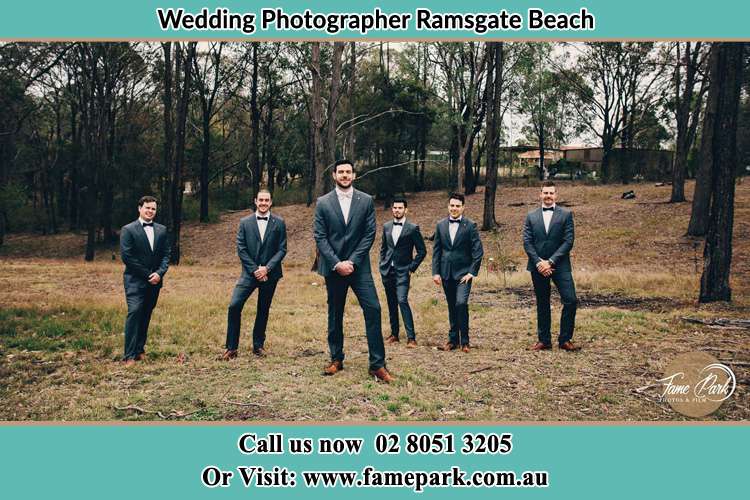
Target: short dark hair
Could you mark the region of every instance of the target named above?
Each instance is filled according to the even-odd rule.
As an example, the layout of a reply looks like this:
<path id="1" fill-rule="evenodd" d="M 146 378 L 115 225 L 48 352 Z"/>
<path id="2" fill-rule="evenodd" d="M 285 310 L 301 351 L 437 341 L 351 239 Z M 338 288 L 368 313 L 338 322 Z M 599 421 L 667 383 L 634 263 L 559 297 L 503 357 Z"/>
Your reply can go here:
<path id="1" fill-rule="evenodd" d="M 392 204 L 399 203 L 401 203 L 405 206 L 403 207 L 408 207 L 408 205 L 407 201 L 405 197 L 395 197 L 393 200 Z"/>
<path id="2" fill-rule="evenodd" d="M 140 198 L 138 203 L 138 207 L 142 207 L 145 203 L 151 203 L 153 202 L 158 204 L 158 199 L 153 196 L 149 195 L 145 195 Z"/>
<path id="3" fill-rule="evenodd" d="M 551 180 L 544 180 L 543 182 L 542 180 L 541 186 L 542 190 L 544 187 L 556 187 L 553 181 Z"/>
<path id="4" fill-rule="evenodd" d="M 333 172 L 336 173 L 337 171 L 337 167 L 341 165 L 347 165 L 347 164 L 352 166 L 352 170 L 354 170 L 354 164 L 351 160 L 343 158 L 335 162 L 333 168 Z"/>
<path id="5" fill-rule="evenodd" d="M 463 206 L 465 203 L 465 198 L 464 194 L 460 193 L 451 193 L 449 197 L 449 201 L 453 199 L 460 200 Z"/>
<path id="6" fill-rule="evenodd" d="M 257 199 L 258 195 L 261 193 L 265 193 L 269 194 L 269 197 L 272 198 L 272 194 L 269 189 L 265 188 L 260 188 L 255 195 L 255 199 Z"/>

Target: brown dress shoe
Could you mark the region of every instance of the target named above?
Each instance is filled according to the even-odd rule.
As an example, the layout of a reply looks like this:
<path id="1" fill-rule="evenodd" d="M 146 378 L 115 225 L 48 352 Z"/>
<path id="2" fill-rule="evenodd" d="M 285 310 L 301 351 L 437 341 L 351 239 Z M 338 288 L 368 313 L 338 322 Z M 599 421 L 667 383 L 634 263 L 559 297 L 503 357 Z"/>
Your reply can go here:
<path id="1" fill-rule="evenodd" d="M 343 362 L 338 360 L 333 360 L 324 370 L 322 374 L 328 376 L 333 375 L 340 371 L 344 369 Z"/>
<path id="2" fill-rule="evenodd" d="M 389 344 L 398 343 L 400 342 L 399 338 L 393 335 L 391 335 L 385 339 L 385 342 Z"/>
<path id="3" fill-rule="evenodd" d="M 551 345 L 548 345 L 541 342 L 536 342 L 536 343 L 532 345 L 528 350 L 535 351 L 547 350 L 551 349 Z"/>
<path id="4" fill-rule="evenodd" d="M 221 357 L 221 360 L 226 361 L 231 360 L 237 358 L 238 354 L 238 350 L 231 350 L 229 349 L 225 351 Z"/>
<path id="5" fill-rule="evenodd" d="M 470 352 L 470 348 L 469 344 L 466 344 L 461 347 L 461 351 L 465 353 L 469 353 Z"/>
<path id="6" fill-rule="evenodd" d="M 407 341 L 406 347 L 409 348 L 415 348 L 417 347 L 417 343 L 416 340 L 412 339 L 411 339 Z"/>
<path id="7" fill-rule="evenodd" d="M 381 381 L 385 383 L 391 383 L 396 379 L 388 371 L 384 366 L 376 370 L 369 370 L 369 374 L 375 377 Z"/>
<path id="8" fill-rule="evenodd" d="M 457 348 L 456 344 L 453 344 L 449 342 L 444 345 L 437 348 L 442 351 L 449 351 L 454 350 Z"/>
<path id="9" fill-rule="evenodd" d="M 141 353 L 137 355 L 136 354 L 135 361 L 144 361 L 148 358 L 147 357 L 146 353 Z"/>
<path id="10" fill-rule="evenodd" d="M 261 348 L 253 349 L 253 354 L 259 357 L 265 357 L 267 356 L 267 352 L 263 347 L 259 347 Z"/>
<path id="11" fill-rule="evenodd" d="M 581 349 L 581 347 L 572 343 L 571 341 L 567 341 L 559 346 L 560 350 L 571 351 L 577 351 Z"/>
<path id="12" fill-rule="evenodd" d="M 123 360 L 122 363 L 125 367 L 131 367 L 135 365 L 136 363 L 135 359 L 126 359 L 128 360 Z"/>

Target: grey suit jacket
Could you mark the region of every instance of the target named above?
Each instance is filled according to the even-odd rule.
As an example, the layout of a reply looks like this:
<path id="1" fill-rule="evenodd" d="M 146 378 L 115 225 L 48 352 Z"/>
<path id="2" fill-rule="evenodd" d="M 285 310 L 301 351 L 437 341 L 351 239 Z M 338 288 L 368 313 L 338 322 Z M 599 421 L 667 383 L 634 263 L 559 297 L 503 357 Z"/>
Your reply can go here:
<path id="1" fill-rule="evenodd" d="M 335 189 L 317 199 L 314 218 L 314 238 L 319 252 L 317 272 L 323 276 L 327 276 L 334 272 L 333 268 L 338 262 L 348 260 L 353 262 L 355 269 L 355 274 L 362 273 L 371 274 L 369 252 L 374 242 L 376 234 L 376 222 L 374 204 L 371 196 L 355 189 L 352 196 L 348 223 L 345 222 Z"/>
<path id="2" fill-rule="evenodd" d="M 398 240 L 394 245 L 393 234 L 393 221 L 386 222 L 383 227 L 379 265 L 381 275 L 388 275 L 392 267 L 400 271 L 407 270 L 414 273 L 426 256 L 426 248 L 418 225 L 417 225 L 406 219 Z M 416 249 L 416 255 L 413 254 Z"/>
<path id="3" fill-rule="evenodd" d="M 449 228 L 449 219 L 445 218 L 439 221 L 436 227 L 433 250 L 432 271 L 433 275 L 440 275 L 443 280 L 459 280 L 468 273 L 477 277 L 483 256 L 483 248 L 476 224 L 464 216 L 460 223 L 453 243 L 451 243 Z"/>
<path id="4" fill-rule="evenodd" d="M 237 237 L 237 252 L 242 264 L 242 273 L 238 282 L 248 284 L 255 280 L 253 273 L 261 266 L 267 266 L 269 279 L 279 280 L 283 275 L 281 263 L 287 252 L 287 239 L 285 221 L 280 217 L 270 213 L 263 240 L 261 241 L 256 214 L 252 214 L 241 219 L 239 225 Z"/>
<path id="5" fill-rule="evenodd" d="M 138 219 L 122 227 L 120 235 L 120 254 L 125 266 L 123 277 L 125 290 L 143 289 L 152 286 L 162 287 L 163 280 L 156 285 L 148 284 L 148 277 L 155 272 L 163 278 L 167 271 L 168 267 L 171 249 L 166 227 L 154 222 L 154 250 L 150 246 L 144 228 Z"/>
<path id="6" fill-rule="evenodd" d="M 556 205 L 550 223 L 549 232 L 545 231 L 541 207 L 528 213 L 523 227 L 523 242 L 525 251 L 528 256 L 527 271 L 534 271 L 539 260 L 551 260 L 556 271 L 570 272 L 572 269 L 570 259 L 570 252 L 574 243 L 574 230 L 573 215 L 569 210 Z"/>

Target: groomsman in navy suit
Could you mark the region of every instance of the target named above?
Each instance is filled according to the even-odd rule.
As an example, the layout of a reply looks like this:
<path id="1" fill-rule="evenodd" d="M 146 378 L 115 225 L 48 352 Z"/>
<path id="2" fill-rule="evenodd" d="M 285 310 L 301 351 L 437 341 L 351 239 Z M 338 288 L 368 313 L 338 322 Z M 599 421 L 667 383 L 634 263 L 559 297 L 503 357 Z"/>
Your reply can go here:
<path id="1" fill-rule="evenodd" d="M 125 266 L 123 277 L 128 312 L 125 324 L 124 354 L 123 361 L 127 367 L 145 359 L 145 346 L 147 339 L 147 334 L 152 312 L 156 305 L 163 280 L 168 268 L 171 249 L 165 226 L 154 222 L 157 210 L 157 199 L 151 196 L 143 196 L 138 203 L 139 218 L 123 227 L 120 234 L 120 254 Z"/>
<path id="2" fill-rule="evenodd" d="M 371 196 L 352 187 L 356 175 L 350 160 L 339 160 L 334 164 L 332 173 L 336 188 L 317 200 L 314 219 L 314 237 L 318 251 L 317 272 L 325 278 L 328 303 L 328 341 L 331 360 L 324 370 L 324 375 L 333 375 L 344 369 L 344 354 L 343 317 L 349 287 L 354 292 L 363 311 L 369 355 L 369 374 L 386 383 L 395 379 L 385 367 L 385 351 L 381 327 L 381 308 L 372 276 L 369 252 L 374 242 L 377 230 L 374 203 Z"/>
<path id="3" fill-rule="evenodd" d="M 237 236 L 237 252 L 242 265 L 242 273 L 235 287 L 228 310 L 226 349 L 221 359 L 229 360 L 237 357 L 239 344 L 242 310 L 249 296 L 257 289 L 258 297 L 253 333 L 253 353 L 261 358 L 266 355 L 265 344 L 267 324 L 271 305 L 278 281 L 282 278 L 282 261 L 287 252 L 287 239 L 285 222 L 282 218 L 270 212 L 272 203 L 271 194 L 268 190 L 260 189 L 255 198 L 256 212 L 241 219 Z"/>
<path id="4" fill-rule="evenodd" d="M 566 351 L 576 351 L 581 348 L 572 342 L 577 305 L 577 299 L 570 258 L 570 254 L 574 241 L 574 230 L 573 215 L 569 210 L 556 205 L 557 189 L 552 181 L 543 181 L 540 193 L 541 207 L 528 213 L 524 224 L 523 235 L 524 249 L 528 256 L 527 270 L 531 273 L 536 299 L 538 341 L 529 348 L 534 351 L 551 349 L 551 322 L 550 303 L 551 281 L 557 288 L 563 305 L 558 340 L 559 348 Z"/>
<path id="5" fill-rule="evenodd" d="M 439 349 L 447 351 L 459 348 L 466 353 L 470 351 L 468 302 L 473 280 L 478 274 L 483 256 L 483 248 L 476 224 L 463 215 L 465 207 L 465 198 L 463 194 L 455 193 L 449 196 L 449 216 L 438 222 L 435 233 L 434 240 L 432 266 L 433 280 L 436 285 L 442 285 L 447 300 L 450 326 L 448 342 Z"/>
<path id="6" fill-rule="evenodd" d="M 411 222 L 406 217 L 408 211 L 406 198 L 395 198 L 392 205 L 393 220 L 384 224 L 380 252 L 380 258 L 379 267 L 387 299 L 391 330 L 391 334 L 385 341 L 389 343 L 399 343 L 399 308 L 403 318 L 404 326 L 407 336 L 407 347 L 412 348 L 417 346 L 412 312 L 408 300 L 411 273 L 415 272 L 426 256 L 426 248 L 418 225 Z"/>

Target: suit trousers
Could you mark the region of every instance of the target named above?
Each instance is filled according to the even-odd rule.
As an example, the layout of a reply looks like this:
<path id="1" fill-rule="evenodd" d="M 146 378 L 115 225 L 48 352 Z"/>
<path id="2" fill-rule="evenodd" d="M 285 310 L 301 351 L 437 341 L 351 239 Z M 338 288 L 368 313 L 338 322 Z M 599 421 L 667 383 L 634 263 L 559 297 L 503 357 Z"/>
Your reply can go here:
<path id="1" fill-rule="evenodd" d="M 360 274 L 354 273 L 348 276 L 341 276 L 334 272 L 325 278 L 328 304 L 328 339 L 331 361 L 344 361 L 343 346 L 344 342 L 343 329 L 343 318 L 348 290 L 349 288 L 353 290 L 363 311 L 365 323 L 365 329 L 369 353 L 369 369 L 376 370 L 385 366 L 385 350 L 381 327 L 381 309 L 373 279 L 369 272 Z"/>
<path id="2" fill-rule="evenodd" d="M 227 328 L 226 349 L 231 350 L 237 350 L 239 345 L 242 311 L 247 300 L 254 291 L 258 288 L 257 308 L 253 331 L 253 351 L 264 346 L 269 313 L 278 280 L 270 279 L 265 282 L 260 282 L 254 279 L 248 283 L 238 283 L 234 289 L 228 310 Z"/>
<path id="3" fill-rule="evenodd" d="M 448 305 L 449 321 L 450 325 L 449 336 L 449 343 L 456 345 L 469 345 L 469 323 L 468 302 L 472 284 L 472 280 L 462 284 L 457 280 L 448 279 L 441 281 Z"/>
<path id="4" fill-rule="evenodd" d="M 130 288 L 125 290 L 128 311 L 125 325 L 124 360 L 130 360 L 143 353 L 147 339 L 147 334 L 149 325 L 153 310 L 156 305 L 161 287 L 149 285 L 147 288 Z"/>
<path id="5" fill-rule="evenodd" d="M 391 268 L 388 275 L 382 276 L 382 280 L 386 295 L 389 313 L 391 333 L 394 337 L 398 338 L 399 334 L 399 308 L 403 319 L 405 329 L 409 340 L 415 340 L 415 334 L 413 316 L 408 300 L 408 296 L 410 284 L 410 275 L 408 269 L 402 270 L 398 270 Z"/>
<path id="6" fill-rule="evenodd" d="M 560 345 L 572 339 L 574 330 L 577 305 L 577 298 L 572 273 L 568 271 L 555 271 L 551 277 L 544 277 L 537 270 L 532 270 L 531 275 L 536 298 L 537 314 L 537 326 L 538 340 L 546 345 L 551 345 L 551 314 L 550 307 L 551 281 L 554 283 L 561 297 L 562 307 L 558 344 Z"/>

